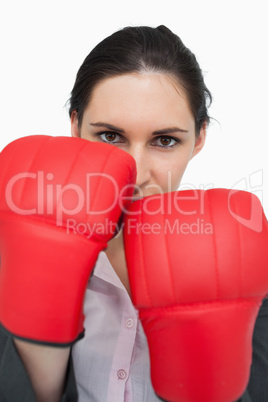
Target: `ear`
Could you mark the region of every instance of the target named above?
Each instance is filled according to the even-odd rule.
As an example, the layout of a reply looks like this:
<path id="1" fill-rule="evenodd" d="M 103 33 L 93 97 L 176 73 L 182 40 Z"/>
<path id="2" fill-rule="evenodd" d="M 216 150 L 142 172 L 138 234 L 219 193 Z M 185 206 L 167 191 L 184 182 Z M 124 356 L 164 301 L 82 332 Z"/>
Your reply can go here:
<path id="1" fill-rule="evenodd" d="M 200 131 L 199 135 L 196 139 L 194 148 L 192 154 L 191 159 L 200 152 L 203 147 L 205 143 L 206 137 L 207 123 L 205 122 L 202 127 Z"/>
<path id="2" fill-rule="evenodd" d="M 80 137 L 80 132 L 78 124 L 78 120 L 77 113 L 76 111 L 72 111 L 71 116 L 71 135 L 74 137 Z"/>

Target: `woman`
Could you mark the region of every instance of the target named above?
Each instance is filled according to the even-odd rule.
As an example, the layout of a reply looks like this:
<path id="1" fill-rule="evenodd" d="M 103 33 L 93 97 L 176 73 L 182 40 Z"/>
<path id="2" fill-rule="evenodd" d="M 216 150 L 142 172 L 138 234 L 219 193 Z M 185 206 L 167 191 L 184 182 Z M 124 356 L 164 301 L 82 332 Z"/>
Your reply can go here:
<path id="1" fill-rule="evenodd" d="M 163 25 L 157 28 L 141 27 L 125 28 L 105 39 L 88 55 L 78 72 L 70 100 L 70 111 L 72 136 L 111 144 L 131 154 L 136 161 L 137 177 L 134 198 L 176 190 L 190 160 L 201 150 L 204 145 L 209 118 L 207 108 L 211 100 L 211 95 L 204 82 L 202 74 L 195 57 L 184 45 L 179 38 Z M 2 335 L 3 352 L 0 381 L 3 400 L 37 401 L 75 401 L 77 388 L 79 401 L 136 401 L 154 402 L 159 400 L 155 394 L 150 381 L 150 366 L 147 343 L 136 311 L 132 304 L 121 230 L 110 242 L 106 251 L 100 253 L 94 272 L 88 284 L 84 305 L 86 337 L 75 343 L 70 353 L 70 348 L 58 348 L 36 345 Z M 265 345 L 259 339 L 259 331 L 265 330 L 262 318 L 267 308 L 264 303 L 255 332 L 256 352 L 250 385 L 242 401 L 262 401 L 266 392 L 256 365 L 261 356 L 263 367 L 268 367 L 265 354 Z M 260 341 L 263 349 L 258 353 Z"/>

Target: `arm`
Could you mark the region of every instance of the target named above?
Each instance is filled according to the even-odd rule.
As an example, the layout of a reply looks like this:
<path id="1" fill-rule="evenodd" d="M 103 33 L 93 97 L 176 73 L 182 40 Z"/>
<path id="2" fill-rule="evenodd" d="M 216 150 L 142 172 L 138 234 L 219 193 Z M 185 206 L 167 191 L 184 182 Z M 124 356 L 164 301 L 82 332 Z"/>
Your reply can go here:
<path id="1" fill-rule="evenodd" d="M 237 400 L 247 387 L 252 359 L 252 339 L 255 322 L 263 299 L 267 293 L 268 285 L 268 252 L 267 248 L 268 226 L 259 200 L 252 193 L 223 189 L 212 189 L 202 193 L 200 189 L 195 193 L 188 191 L 176 192 L 152 199 L 148 197 L 132 203 L 124 224 L 124 238 L 132 298 L 141 319 L 148 342 L 150 354 L 152 383 L 156 393 L 163 398 L 171 401 L 180 400 L 223 402 Z M 268 354 L 264 355 L 263 343 L 259 334 L 259 349 L 256 350 L 257 324 L 254 340 L 254 347 L 266 367 Z M 188 230 L 201 219 L 205 222 L 209 230 L 195 232 Z M 256 374 L 258 387 L 264 387 L 261 383 L 267 381 L 267 370 L 262 369 L 262 375 Z M 261 391 L 256 393 L 258 398 L 250 397 L 255 401 L 267 400 L 267 392 Z M 249 395 L 243 395 L 243 402 L 250 402 Z M 259 332 L 263 334 L 268 326 L 263 324 Z M 250 222 L 241 216 L 251 216 Z M 147 213 L 148 199 L 150 200 L 150 209 Z M 266 399 L 258 397 L 264 392 Z"/>
<path id="2" fill-rule="evenodd" d="M 21 400 L 20 393 L 17 399 L 10 396 L 21 381 L 28 377 L 29 389 L 33 388 L 32 394 L 36 394 L 37 402 L 58 401 L 75 401 L 64 392 L 66 376 L 72 375 L 72 364 L 68 365 L 71 345 L 83 336 L 83 303 L 86 287 L 99 253 L 113 236 L 113 232 L 106 226 L 106 221 L 116 224 L 132 191 L 136 173 L 135 161 L 130 155 L 107 144 L 95 143 L 76 138 L 40 136 L 29 136 L 17 140 L 8 145 L 0 154 L 0 169 L 3 173 L 0 178 L 0 252 L 2 257 L 0 275 L 0 321 L 3 327 L 15 339 L 11 350 L 20 367 L 20 372 L 16 375 L 11 373 L 11 378 L 6 377 L 10 385 L 9 394 L 4 389 L 5 401 Z M 118 192 L 126 186 L 126 201 L 118 198 Z M 9 362 L 3 358 L 1 364 L 4 372 Z M 107 228 L 100 233 L 93 230 L 99 227 Z M 6 388 L 1 377 L 0 388 Z M 118 169 L 118 159 L 122 164 L 122 168 Z"/>
<path id="3" fill-rule="evenodd" d="M 35 344 L 19 340 L 20 339 L 13 339 L 18 352 L 29 376 L 38 402 L 59 402 L 64 389 L 66 374 L 70 351 L 70 347 L 53 347 Z"/>
<path id="4" fill-rule="evenodd" d="M 257 318 L 254 330 L 253 337 L 253 359 L 252 363 L 251 368 L 250 378 L 247 390 L 251 397 L 253 401 L 263 402 L 267 401 L 268 389 L 268 299 L 264 299 Z"/>
<path id="5" fill-rule="evenodd" d="M 268 390 L 268 340 L 267 333 L 268 335 L 268 299 L 264 299 L 257 318 L 254 329 L 253 338 L 253 357 L 251 367 L 250 377 L 248 387 L 243 396 L 238 402 L 251 402 L 255 401 L 262 402 L 266 402 L 267 398 Z"/>
<path id="6" fill-rule="evenodd" d="M 75 402 L 78 398 L 72 362 L 69 352 L 71 348 L 65 348 L 45 347 L 32 344 L 14 339 L 0 326 L 0 400 L 9 401 L 31 402 L 42 401 L 48 401 Z"/>

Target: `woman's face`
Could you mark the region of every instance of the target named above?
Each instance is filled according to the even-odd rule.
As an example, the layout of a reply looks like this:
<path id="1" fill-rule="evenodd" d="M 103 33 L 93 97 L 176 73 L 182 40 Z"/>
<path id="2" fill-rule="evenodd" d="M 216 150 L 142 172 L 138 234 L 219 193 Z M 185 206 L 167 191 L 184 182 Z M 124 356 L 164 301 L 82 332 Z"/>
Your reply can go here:
<path id="1" fill-rule="evenodd" d="M 195 134 L 195 125 L 194 118 L 190 110 L 185 93 L 179 83 L 164 74 L 152 73 L 137 74 L 132 73 L 105 79 L 98 84 L 93 91 L 91 99 L 84 113 L 81 127 L 79 129 L 76 112 L 73 112 L 71 119 L 72 135 L 92 141 L 98 141 L 111 144 L 131 154 L 136 161 L 137 169 L 137 178 L 134 196 L 142 197 L 164 192 L 174 191 L 178 188 L 184 172 L 191 158 L 199 152 L 204 145 L 205 137 L 205 127 L 201 130 L 198 138 Z"/>

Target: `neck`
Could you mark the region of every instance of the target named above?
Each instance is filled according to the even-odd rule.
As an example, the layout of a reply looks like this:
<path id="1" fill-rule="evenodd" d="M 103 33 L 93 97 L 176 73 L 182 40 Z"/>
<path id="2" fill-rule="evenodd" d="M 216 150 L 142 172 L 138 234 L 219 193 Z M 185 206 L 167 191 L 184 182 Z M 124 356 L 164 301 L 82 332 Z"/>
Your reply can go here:
<path id="1" fill-rule="evenodd" d="M 122 283 L 125 287 L 128 293 L 130 294 L 130 290 L 128 276 L 127 268 L 126 264 L 124 247 L 123 236 L 123 232 L 122 230 L 110 241 L 109 242 L 107 248 L 105 252 L 114 270 L 120 279 Z"/>
<path id="2" fill-rule="evenodd" d="M 123 231 L 121 229 L 118 234 L 111 240 L 108 243 L 106 251 L 105 251 L 107 255 L 110 254 L 118 253 L 124 251 L 123 235 Z"/>

